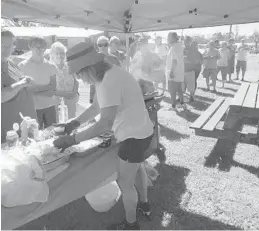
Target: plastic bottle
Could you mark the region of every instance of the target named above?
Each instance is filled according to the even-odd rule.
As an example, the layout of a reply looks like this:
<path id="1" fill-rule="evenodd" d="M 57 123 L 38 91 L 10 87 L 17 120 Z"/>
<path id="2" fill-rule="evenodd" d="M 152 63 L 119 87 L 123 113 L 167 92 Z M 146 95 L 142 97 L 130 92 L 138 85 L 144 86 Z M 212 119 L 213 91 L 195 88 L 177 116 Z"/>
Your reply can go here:
<path id="1" fill-rule="evenodd" d="M 61 98 L 61 102 L 59 106 L 58 107 L 59 119 L 59 123 L 65 123 L 68 119 L 68 109 L 66 105 L 65 106 L 64 98 Z"/>
<path id="2" fill-rule="evenodd" d="M 9 148 L 16 147 L 16 146 L 18 142 L 19 137 L 16 131 L 12 130 L 11 130 L 7 132 L 6 139 L 7 144 Z"/>

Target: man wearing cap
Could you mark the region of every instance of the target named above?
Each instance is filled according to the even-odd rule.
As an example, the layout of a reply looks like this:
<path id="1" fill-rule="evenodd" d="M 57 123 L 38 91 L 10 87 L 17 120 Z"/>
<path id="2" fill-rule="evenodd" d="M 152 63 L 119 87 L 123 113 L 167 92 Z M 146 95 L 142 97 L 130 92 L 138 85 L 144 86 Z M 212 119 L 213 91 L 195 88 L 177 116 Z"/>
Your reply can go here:
<path id="1" fill-rule="evenodd" d="M 174 32 L 170 32 L 168 35 L 168 44 L 170 45 L 170 49 L 166 60 L 166 75 L 168 83 L 168 90 L 171 96 L 171 104 L 173 109 L 175 109 L 176 105 L 176 93 L 178 93 L 181 105 L 184 106 L 183 93 L 182 84 L 183 86 L 184 78 L 184 61 L 183 48 L 181 44 L 178 40 L 179 40 L 178 34 Z"/>
<path id="2" fill-rule="evenodd" d="M 239 77 L 240 70 L 242 70 L 242 76 L 241 81 L 245 80 L 244 79 L 245 74 L 247 67 L 247 56 L 249 49 L 248 45 L 246 44 L 244 39 L 241 40 L 241 45 L 238 47 L 237 52 L 237 56 L 236 73 L 236 78 L 238 81 Z"/>
<path id="3" fill-rule="evenodd" d="M 142 164 L 145 159 L 145 153 L 151 143 L 153 135 L 153 124 L 149 117 L 140 87 L 137 81 L 130 73 L 123 69 L 106 62 L 104 54 L 96 52 L 91 42 L 79 43 L 67 51 L 67 61 L 72 75 L 74 73 L 86 83 L 95 85 L 96 89 L 96 93 L 93 103 L 86 111 L 76 118 L 65 124 L 58 125 L 65 128 L 65 132 L 69 135 L 62 136 L 54 141 L 54 145 L 58 148 L 63 150 L 82 141 L 91 139 L 100 135 L 107 131 L 113 131 L 119 147 L 118 156 L 118 177 L 117 181 L 122 193 L 122 198 L 126 216 L 126 220 L 118 224 L 113 224 L 107 229 L 118 230 L 124 230 L 139 229 L 139 225 L 136 218 L 136 208 L 140 209 L 144 214 L 150 214 L 151 210 L 147 198 L 147 176 L 143 165 Z M 80 125 L 94 118 L 100 113 L 100 120 L 86 130 L 70 135 L 72 131 Z M 139 201 L 137 192 L 139 192 Z"/>

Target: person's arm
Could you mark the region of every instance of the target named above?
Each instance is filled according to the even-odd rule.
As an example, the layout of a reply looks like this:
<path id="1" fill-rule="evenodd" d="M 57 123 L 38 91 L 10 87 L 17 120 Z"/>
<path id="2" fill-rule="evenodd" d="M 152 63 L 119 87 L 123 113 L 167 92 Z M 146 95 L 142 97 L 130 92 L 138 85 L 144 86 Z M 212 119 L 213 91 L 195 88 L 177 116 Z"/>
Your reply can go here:
<path id="1" fill-rule="evenodd" d="M 93 101 L 93 102 L 90 107 L 89 107 L 80 115 L 76 118 L 72 120 L 75 120 L 80 122 L 80 124 L 81 124 L 85 123 L 91 120 L 97 116 L 100 112 L 99 103 L 98 105 L 97 99 L 95 94 Z"/>
<path id="2" fill-rule="evenodd" d="M 86 130 L 76 134 L 75 137 L 76 144 L 77 143 L 79 143 L 85 140 L 89 140 L 90 139 L 98 136 L 102 134 L 107 131 L 111 131 L 112 129 L 113 124 L 117 114 L 118 106 L 109 106 L 111 107 L 106 107 L 101 109 L 101 116 L 99 121 L 95 123 L 95 124 Z"/>
<path id="3" fill-rule="evenodd" d="M 4 103 L 10 100 L 18 94 L 20 90 L 24 88 L 25 87 L 27 86 L 22 82 L 23 80 L 20 81 L 15 83 L 10 86 L 1 88 L 1 103 Z"/>

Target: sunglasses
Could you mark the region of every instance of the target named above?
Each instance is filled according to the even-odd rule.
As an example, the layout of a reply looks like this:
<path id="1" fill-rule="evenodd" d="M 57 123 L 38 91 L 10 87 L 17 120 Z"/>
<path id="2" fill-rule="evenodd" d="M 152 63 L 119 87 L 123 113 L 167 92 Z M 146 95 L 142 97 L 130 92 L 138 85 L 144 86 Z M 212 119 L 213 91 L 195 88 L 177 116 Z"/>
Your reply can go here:
<path id="1" fill-rule="evenodd" d="M 97 44 L 98 47 L 108 47 L 108 43 L 103 43 L 105 44 Z"/>

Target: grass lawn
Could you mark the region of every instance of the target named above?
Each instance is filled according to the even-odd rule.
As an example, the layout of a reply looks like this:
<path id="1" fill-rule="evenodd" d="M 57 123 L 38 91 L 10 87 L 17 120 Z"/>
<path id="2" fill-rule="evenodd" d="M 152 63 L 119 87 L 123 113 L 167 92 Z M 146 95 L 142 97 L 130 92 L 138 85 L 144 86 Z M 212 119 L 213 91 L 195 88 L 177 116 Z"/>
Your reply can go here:
<path id="1" fill-rule="evenodd" d="M 161 104 L 162 108 L 159 112 L 159 122 L 161 129 L 161 142 L 166 150 L 164 156 L 160 157 L 154 156 L 150 157 L 149 162 L 156 167 L 160 175 L 149 190 L 149 197 L 154 209 L 151 222 L 140 216 L 139 218 L 142 229 L 167 229 L 171 230 L 178 229 L 211 229 L 215 230 L 230 229 L 259 229 L 259 147 L 250 145 L 221 141 L 214 139 L 195 136 L 189 125 L 219 96 L 232 97 L 240 85 L 240 80 L 233 84 L 226 84 L 225 89 L 220 88 L 220 82 L 217 94 L 205 92 L 205 82 L 201 75 L 195 103 L 188 104 L 185 112 L 176 113 L 170 109 L 169 98 L 167 93 Z M 104 229 L 108 223 L 119 221 L 125 217 L 121 199 L 108 213 L 98 213 L 93 211 L 86 200 L 83 198 L 71 203 L 18 229 Z M 259 56 L 249 56 L 247 81 L 257 81 L 259 77 Z M 81 87 L 81 100 L 86 104 L 88 92 Z M 255 121 L 248 121 L 244 129 L 255 130 Z"/>

